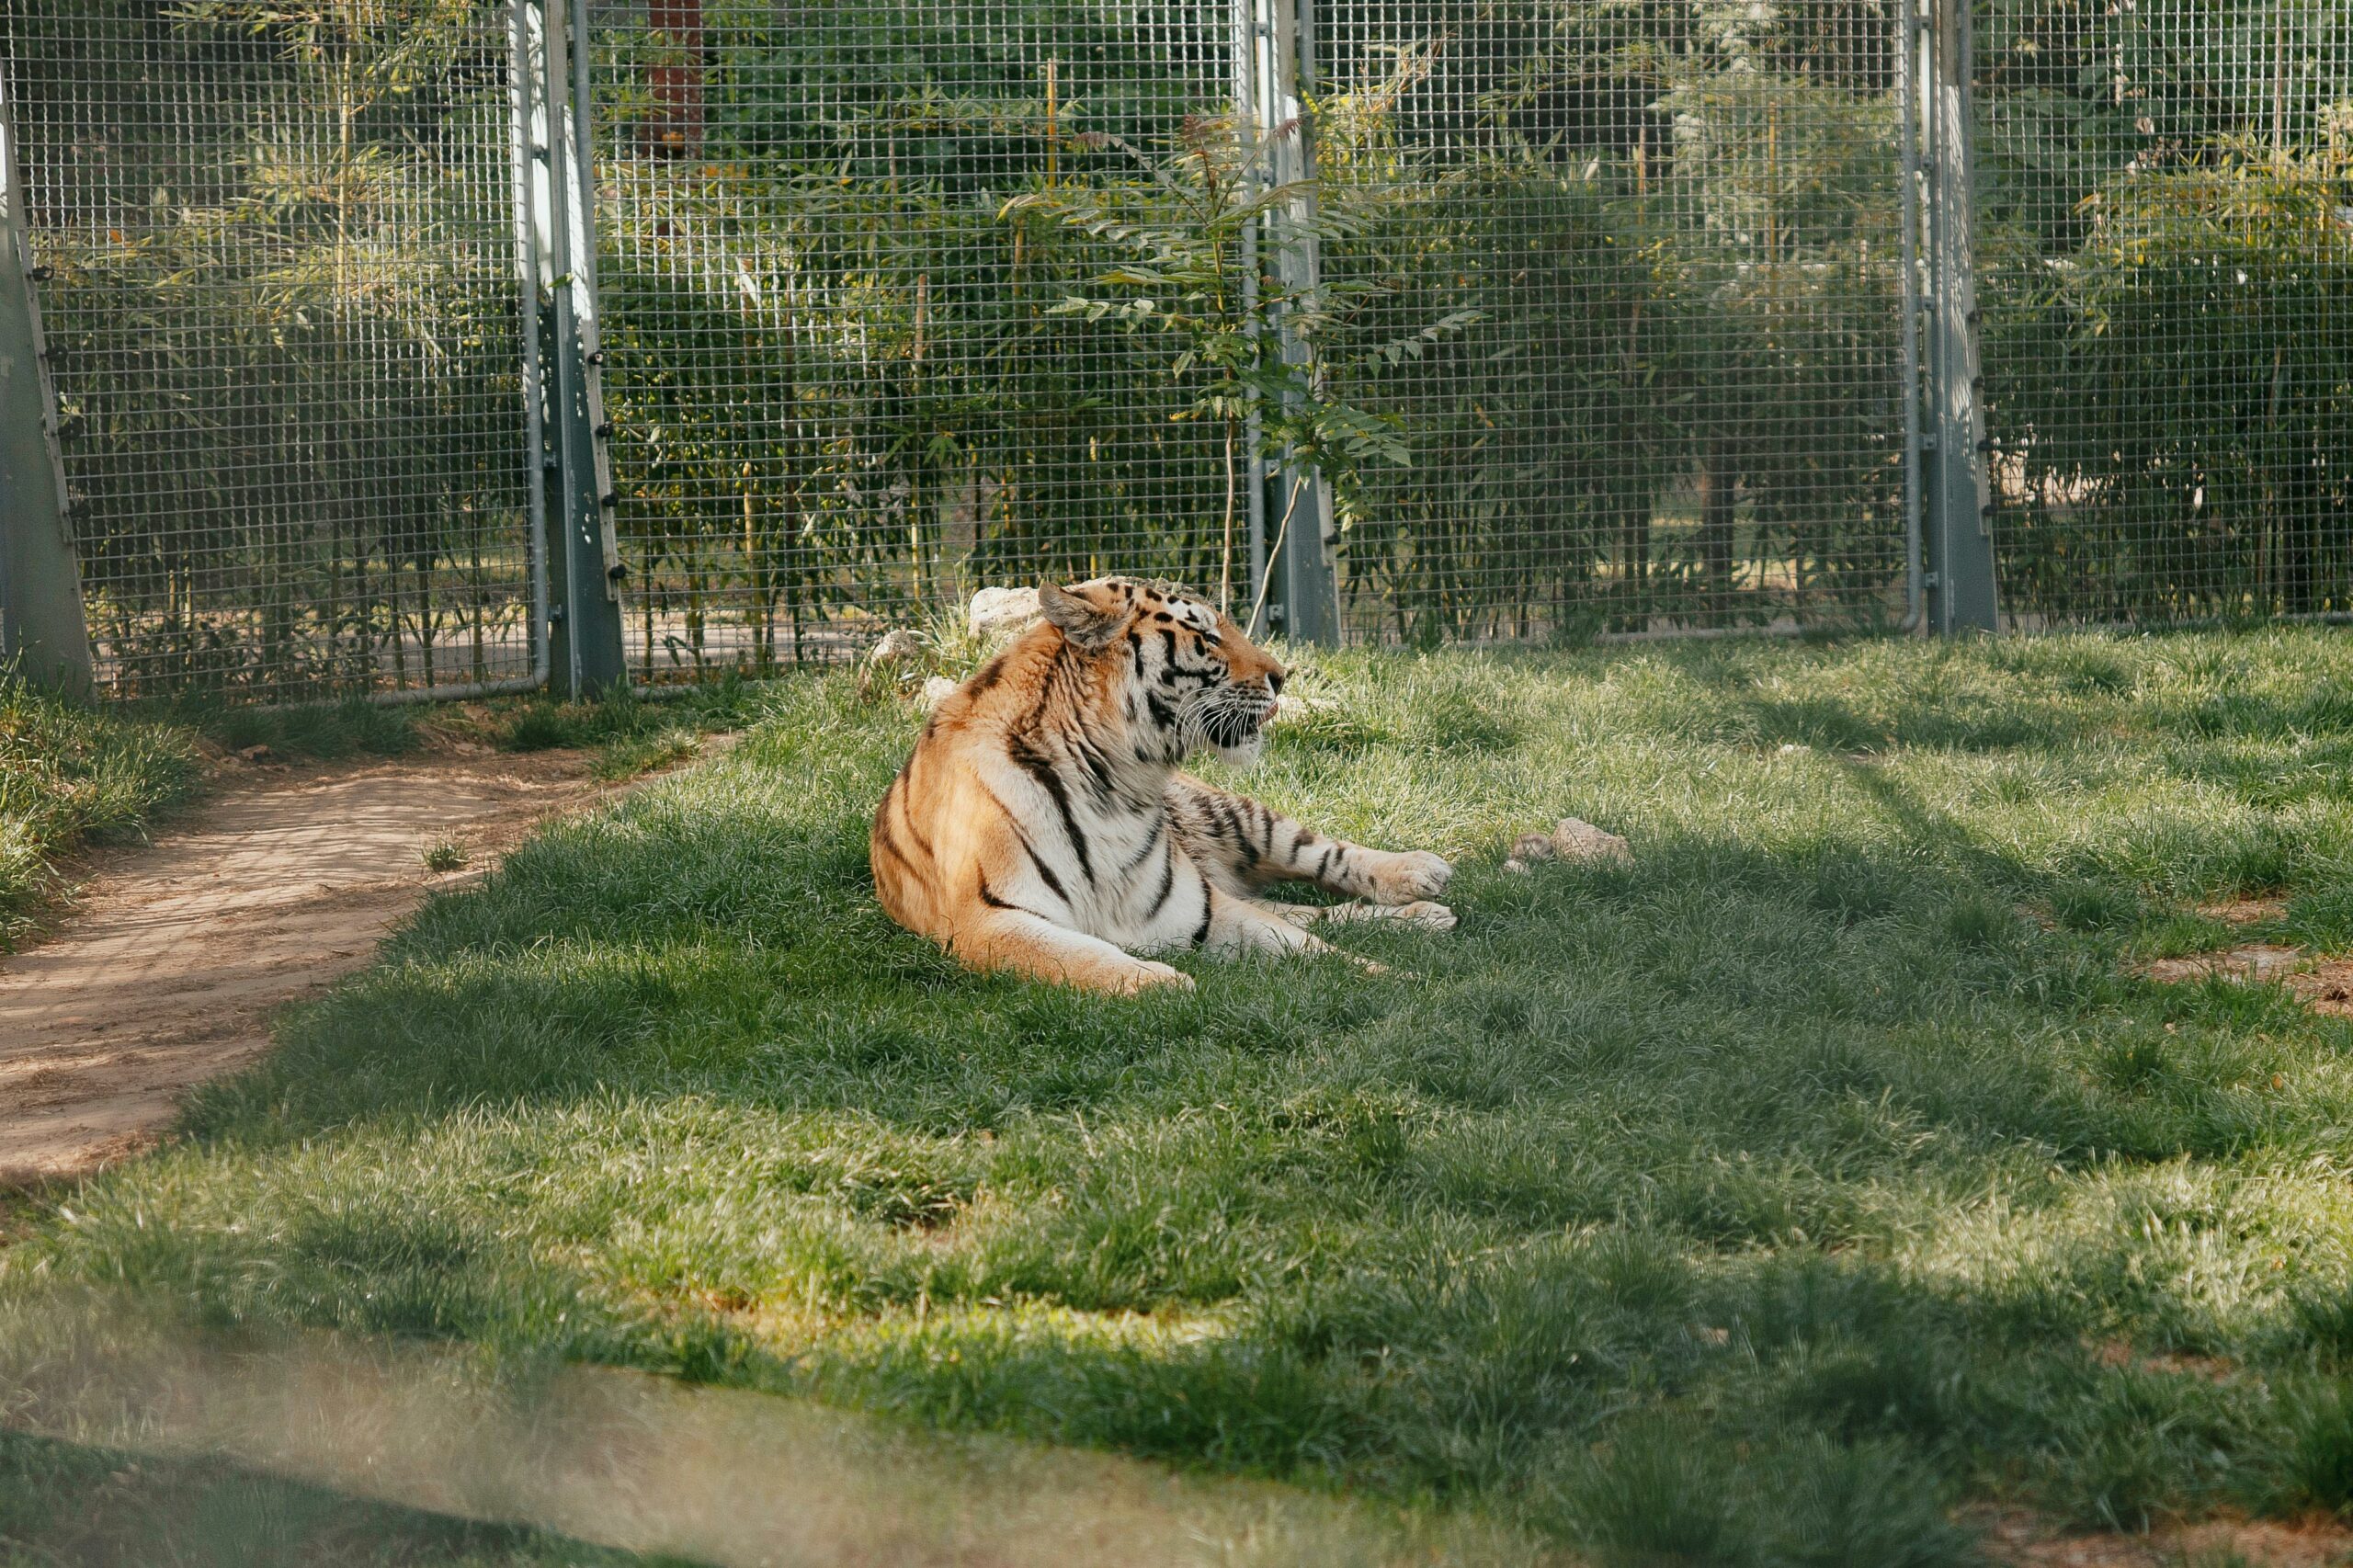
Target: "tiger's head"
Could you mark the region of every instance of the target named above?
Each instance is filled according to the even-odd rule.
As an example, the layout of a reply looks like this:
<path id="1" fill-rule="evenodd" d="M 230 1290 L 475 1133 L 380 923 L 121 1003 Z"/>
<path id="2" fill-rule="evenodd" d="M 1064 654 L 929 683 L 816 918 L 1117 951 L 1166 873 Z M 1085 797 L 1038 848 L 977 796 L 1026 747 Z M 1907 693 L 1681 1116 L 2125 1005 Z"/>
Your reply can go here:
<path id="1" fill-rule="evenodd" d="M 1110 696 L 1138 743 L 1139 755 L 1156 744 L 1156 759 L 1173 763 L 1206 746 L 1231 765 L 1251 767 L 1264 752 L 1264 726 L 1272 716 L 1287 674 L 1279 662 L 1250 642 L 1240 628 L 1208 599 L 1172 585 L 1120 577 L 1108 577 L 1067 586 L 1041 584 L 1038 598 L 1045 619 L 1080 655 L 1095 662 Z"/>

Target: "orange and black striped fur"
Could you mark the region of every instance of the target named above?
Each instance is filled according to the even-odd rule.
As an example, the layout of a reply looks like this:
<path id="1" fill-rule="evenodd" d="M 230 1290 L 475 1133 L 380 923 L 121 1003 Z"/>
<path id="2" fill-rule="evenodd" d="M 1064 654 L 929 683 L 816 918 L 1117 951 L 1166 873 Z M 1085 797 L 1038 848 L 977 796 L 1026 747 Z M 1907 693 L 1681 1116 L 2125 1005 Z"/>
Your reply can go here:
<path id="1" fill-rule="evenodd" d="M 1451 868 L 1432 852 L 1387 853 L 1324 836 L 1254 801 L 1211 787 L 1176 770 L 1186 756 L 1205 747 L 1239 765 L 1257 760 L 1285 670 L 1206 600 L 1171 586 L 1117 577 L 1040 590 L 1043 619 L 939 704 L 874 818 L 870 852 L 879 897 L 889 915 L 978 970 L 1004 970 L 1088 989 L 1121 993 L 1189 978 L 1141 954 L 1191 948 L 1220 956 L 1324 949 L 1302 926 L 1314 919 L 1401 917 L 1442 929 L 1455 924 L 1450 911 L 1427 901 L 1443 890 Z M 1281 880 L 1303 881 L 1363 902 L 1315 909 L 1256 903 L 1253 892 Z"/>

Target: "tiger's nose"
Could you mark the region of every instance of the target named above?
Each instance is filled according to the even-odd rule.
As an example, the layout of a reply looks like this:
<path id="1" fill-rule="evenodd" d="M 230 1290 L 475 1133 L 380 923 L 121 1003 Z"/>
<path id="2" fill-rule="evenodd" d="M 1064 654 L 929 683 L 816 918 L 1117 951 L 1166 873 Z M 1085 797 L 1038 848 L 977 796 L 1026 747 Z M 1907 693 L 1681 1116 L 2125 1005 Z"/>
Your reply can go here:
<path id="1" fill-rule="evenodd" d="M 1279 697 L 1283 689 L 1285 676 L 1281 671 L 1270 671 L 1266 677 L 1270 693 Z"/>

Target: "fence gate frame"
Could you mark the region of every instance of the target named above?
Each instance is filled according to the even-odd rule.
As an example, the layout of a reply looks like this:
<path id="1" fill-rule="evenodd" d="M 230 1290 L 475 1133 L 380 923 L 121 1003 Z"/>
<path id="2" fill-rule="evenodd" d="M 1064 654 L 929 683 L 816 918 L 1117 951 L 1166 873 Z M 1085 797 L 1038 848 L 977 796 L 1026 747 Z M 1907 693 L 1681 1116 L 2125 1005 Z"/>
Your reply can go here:
<path id="1" fill-rule="evenodd" d="M 1296 642 L 1332 646 L 1340 640 L 1341 621 L 1335 560 L 1337 540 L 1331 490 L 1315 469 L 1287 449 L 1279 462 L 1257 457 L 1257 422 L 1253 416 L 1251 437 L 1250 551 L 1254 601 L 1266 607 L 1245 630 L 1254 637 L 1273 631 Z M 1293 186 L 1311 193 L 1315 171 L 1308 96 L 1315 90 L 1313 0 L 1233 0 L 1235 40 L 1233 85 L 1239 132 L 1250 177 L 1275 190 Z M 1303 194 L 1268 213 L 1262 228 L 1250 236 L 1249 275 L 1256 278 L 1258 244 L 1268 245 L 1286 298 L 1311 298 L 1322 281 L 1311 194 Z M 1253 289 L 1250 306 L 1278 338 L 1278 353 L 1288 365 L 1307 366 L 1313 352 L 1292 325 L 1286 303 L 1261 301 Z"/>
<path id="2" fill-rule="evenodd" d="M 71 506 L 57 438 L 59 415 L 35 290 L 41 274 L 33 261 L 12 112 L 6 78 L 0 74 L 0 657 L 35 684 L 85 698 L 94 692 L 95 670 L 70 521 Z"/>
<path id="3" fill-rule="evenodd" d="M 533 674 L 560 697 L 582 698 L 628 682 L 620 593 L 626 568 L 619 545 L 596 278 L 598 219 L 586 0 L 508 0 L 514 218 L 530 518 Z M 1896 0 L 1904 294 L 1900 334 L 1907 381 L 1901 421 L 1906 496 L 1906 628 L 1945 635 L 1998 628 L 1993 506 L 1980 364 L 1972 87 L 1972 0 Z M 0 81 L 0 653 L 31 679 L 75 691 L 94 690 L 94 665 L 58 441 L 58 406 L 43 348 L 26 200 L 5 81 Z M 1254 227 L 1284 298 L 1253 301 L 1256 315 L 1287 363 L 1307 365 L 1313 352 L 1291 325 L 1283 300 L 1311 296 L 1320 284 L 1313 199 L 1317 28 L 1314 0 L 1231 0 L 1231 101 L 1255 180 L 1301 192 Z M 1261 458 L 1253 450 L 1248 488 L 1250 591 L 1264 609 L 1250 627 L 1311 644 L 1337 642 L 1341 631 L 1332 493 L 1312 464 L 1289 452 Z"/>
<path id="4" fill-rule="evenodd" d="M 523 382 L 535 545 L 543 565 L 535 577 L 535 632 L 549 686 L 556 696 L 574 700 L 618 688 L 628 682 L 619 587 L 627 572 L 620 553 L 615 516 L 619 499 L 609 458 L 595 271 L 597 225 L 585 6 L 582 0 L 511 0 L 513 139 L 519 281 L 523 302 Z"/>
<path id="5" fill-rule="evenodd" d="M 1920 222 L 1926 290 L 1917 306 L 1929 318 L 1924 378 L 1928 426 L 1906 458 L 1925 493 L 1925 560 L 1914 568 L 1925 602 L 1927 630 L 1939 635 L 1999 630 L 1986 426 L 1984 413 L 1976 277 L 1972 39 L 1973 0 L 1927 0 L 1927 17 L 1921 18 L 1915 0 L 1903 0 L 1906 35 L 1921 33 L 1918 49 L 1905 49 L 1918 87 L 1924 189 Z M 1906 347 L 1917 344 L 1913 308 L 1907 301 Z M 1907 270 L 1906 292 L 1917 287 Z"/>

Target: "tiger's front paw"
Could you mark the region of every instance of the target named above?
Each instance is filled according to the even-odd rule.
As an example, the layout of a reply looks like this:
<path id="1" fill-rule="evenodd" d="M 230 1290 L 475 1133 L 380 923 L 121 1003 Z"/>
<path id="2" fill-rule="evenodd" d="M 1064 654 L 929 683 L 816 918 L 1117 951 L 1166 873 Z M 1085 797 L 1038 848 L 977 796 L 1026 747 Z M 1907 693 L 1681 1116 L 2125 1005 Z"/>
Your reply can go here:
<path id="1" fill-rule="evenodd" d="M 1425 901 L 1415 901 L 1393 908 L 1392 918 L 1404 923 L 1433 931 L 1451 930 L 1458 925 L 1458 919 L 1454 913 L 1445 905 Z"/>
<path id="2" fill-rule="evenodd" d="M 1380 903 L 1398 905 L 1433 898 L 1444 890 L 1452 873 L 1452 867 L 1444 858 L 1431 852 L 1416 851 L 1387 856 L 1373 872 L 1371 896 Z"/>
<path id="3" fill-rule="evenodd" d="M 1150 988 L 1170 985 L 1181 990 L 1194 989 L 1196 983 L 1192 977 L 1165 963 L 1148 960 L 1140 960 L 1120 988 L 1125 994 L 1134 994 Z"/>

